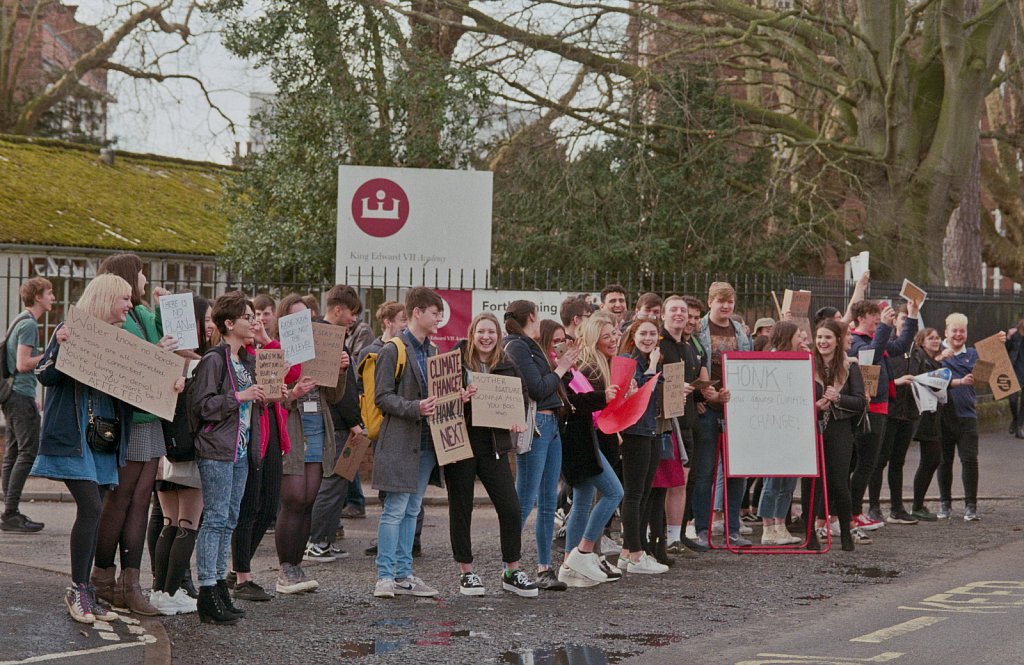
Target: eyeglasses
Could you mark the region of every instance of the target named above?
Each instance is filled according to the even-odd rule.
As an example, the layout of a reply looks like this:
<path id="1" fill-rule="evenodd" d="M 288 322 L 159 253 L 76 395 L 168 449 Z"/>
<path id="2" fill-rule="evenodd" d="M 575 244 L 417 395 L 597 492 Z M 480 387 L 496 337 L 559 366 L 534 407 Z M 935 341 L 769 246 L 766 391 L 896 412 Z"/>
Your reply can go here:
<path id="1" fill-rule="evenodd" d="M 250 323 L 252 323 L 257 320 L 257 316 L 254 314 L 244 314 L 237 318 L 242 319 L 243 319 Z"/>

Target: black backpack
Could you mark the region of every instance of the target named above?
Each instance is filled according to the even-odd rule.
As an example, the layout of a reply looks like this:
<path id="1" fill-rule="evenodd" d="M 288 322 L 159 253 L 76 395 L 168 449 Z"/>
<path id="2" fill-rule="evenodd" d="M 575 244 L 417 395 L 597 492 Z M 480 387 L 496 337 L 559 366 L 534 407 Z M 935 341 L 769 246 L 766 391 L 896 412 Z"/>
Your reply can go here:
<path id="1" fill-rule="evenodd" d="M 16 371 L 9 367 L 7 360 L 7 348 L 10 337 L 14 330 L 21 321 L 25 320 L 31 316 L 28 312 L 24 312 L 15 318 L 9 327 L 0 348 L 0 378 L 0 404 L 5 403 L 11 395 L 13 388 L 13 382 Z"/>
<path id="2" fill-rule="evenodd" d="M 192 393 L 195 383 L 194 375 L 188 378 L 184 390 L 178 395 L 173 421 L 161 420 L 166 446 L 166 458 L 172 462 L 185 462 L 195 460 L 195 437 L 201 424 L 195 416 L 190 406 L 192 402 Z M 224 382 L 227 372 L 226 365 L 220 379 L 220 385 Z"/>

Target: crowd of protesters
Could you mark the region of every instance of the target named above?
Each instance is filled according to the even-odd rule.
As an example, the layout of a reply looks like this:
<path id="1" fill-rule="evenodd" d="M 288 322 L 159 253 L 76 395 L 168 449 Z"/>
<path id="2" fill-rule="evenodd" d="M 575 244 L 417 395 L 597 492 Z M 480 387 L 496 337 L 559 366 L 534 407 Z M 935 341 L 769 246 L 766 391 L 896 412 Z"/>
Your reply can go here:
<path id="1" fill-rule="evenodd" d="M 845 312 L 822 307 L 804 327 L 786 312 L 748 328 L 734 310 L 738 295 L 729 283 L 714 282 L 705 296 L 642 294 L 630 312 L 625 288 L 608 284 L 595 304 L 586 294 L 564 300 L 558 321 L 541 319 L 535 302 L 509 302 L 502 321 L 489 313 L 475 316 L 458 348 L 463 368 L 462 398 L 472 457 L 439 467 L 428 423 L 437 403 L 427 390 L 427 363 L 438 351 L 432 340 L 444 315 L 444 301 L 430 288 L 409 288 L 402 303 L 387 301 L 375 311 L 380 336 L 374 336 L 356 289 L 338 284 L 320 299 L 291 293 L 279 300 L 230 291 L 211 302 L 193 295 L 200 348 L 186 351 L 164 332 L 157 304 L 165 289 L 152 288 L 153 307 L 146 303 L 143 263 L 136 255 L 108 257 L 75 305 L 82 311 L 183 358 L 176 417 L 168 422 L 72 378 L 57 368 L 60 351 L 75 332 L 61 323 L 42 350 L 38 325 L 55 301 L 49 281 L 34 277 L 20 288 L 25 311 L 12 322 L 6 335 L 3 407 L 8 433 L 3 465 L 3 531 L 34 533 L 45 527 L 19 511 L 22 489 L 29 474 L 65 483 L 78 508 L 70 540 L 71 582 L 64 599 L 71 618 L 87 624 L 129 612 L 149 616 L 196 612 L 203 622 L 231 625 L 246 616 L 238 601 L 268 601 L 273 597 L 252 574 L 251 559 L 271 529 L 279 565 L 274 591 L 298 595 L 320 586 L 302 566 L 347 555 L 335 542 L 341 516 L 365 516 L 361 486 L 334 471 L 347 440 L 369 433 L 373 439 L 373 485 L 383 504 L 377 532 L 374 597 L 435 596 L 440 592 L 413 571 L 427 485 L 446 486 L 454 588 L 468 597 L 486 593 L 486 581 L 475 571 L 471 532 L 475 482 L 480 481 L 498 515 L 503 590 L 524 597 L 615 582 L 624 576 L 665 574 L 680 557 L 696 557 L 718 545 L 739 548 L 757 545 L 818 550 L 835 535 L 843 551 L 870 544 L 882 527 L 953 518 L 951 490 L 955 456 L 960 459 L 965 497 L 962 519 L 978 521 L 978 431 L 973 369 L 979 355 L 967 344 L 967 317 L 947 316 L 944 331 L 919 327 L 917 304 L 890 305 L 865 299 L 866 275 Z M 828 514 L 820 482 L 790 478 L 725 478 L 716 461 L 731 394 L 722 381 L 724 352 L 804 352 L 812 357 Z M 290 368 L 279 395 L 257 381 L 256 350 L 278 348 L 277 319 L 310 308 L 315 321 L 344 327 L 348 331 L 335 385 L 318 385 L 296 365 Z M 520 378 L 525 426 L 504 430 L 474 424 L 472 371 Z M 654 386 L 640 416 L 614 433 L 597 426 L 598 414 L 650 383 Z M 923 411 L 912 393 L 913 376 L 947 367 L 951 379 L 937 409 Z M 683 362 L 686 385 L 683 416 L 664 417 L 662 367 Z M 903 502 L 903 468 L 908 448 L 916 439 L 921 451 L 909 511 Z M 631 360 L 636 370 L 627 387 L 614 383 L 611 368 L 619 355 Z M 535 571 L 524 568 L 522 533 L 533 515 Z M 868 395 L 860 367 L 868 358 L 879 370 L 877 389 Z M 153 574 L 149 593 L 143 592 L 141 569 L 147 542 Z M 935 513 L 925 503 L 925 494 L 937 473 L 940 501 Z M 1012 358 L 1020 357 L 1023 334 L 1013 329 L 1005 342 Z M 882 514 L 882 480 L 889 486 L 888 513 Z M 37 382 L 45 388 L 41 415 L 36 402 Z M 375 411 L 381 422 L 363 422 Z M 1016 416 L 1011 432 L 1024 430 Z"/>

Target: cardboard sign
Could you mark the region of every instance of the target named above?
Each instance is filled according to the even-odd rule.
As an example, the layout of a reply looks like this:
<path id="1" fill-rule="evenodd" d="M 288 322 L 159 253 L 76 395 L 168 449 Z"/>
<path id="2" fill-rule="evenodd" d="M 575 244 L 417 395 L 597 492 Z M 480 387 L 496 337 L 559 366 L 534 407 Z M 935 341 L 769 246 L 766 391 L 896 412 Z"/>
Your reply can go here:
<path id="1" fill-rule="evenodd" d="M 70 334 L 70 339 L 61 345 L 56 365 L 58 370 L 80 382 L 166 420 L 173 420 L 178 395 L 173 389 L 175 382 L 183 376 L 184 361 L 181 357 L 143 340 L 128 332 L 89 315 L 71 305 L 64 323 Z"/>
<path id="2" fill-rule="evenodd" d="M 864 382 L 866 395 L 869 401 L 875 397 L 878 391 L 880 378 L 881 367 L 876 365 L 859 365 Z"/>
<path id="3" fill-rule="evenodd" d="M 910 302 L 915 302 L 920 307 L 927 298 L 927 293 L 922 289 L 905 278 L 899 295 Z"/>
<path id="4" fill-rule="evenodd" d="M 1020 386 L 1004 344 L 997 334 L 975 343 L 975 347 L 981 360 L 993 363 L 993 368 L 988 382 L 995 400 L 999 400 L 1021 390 Z"/>
<path id="5" fill-rule="evenodd" d="M 370 439 L 364 434 L 357 434 L 350 434 L 334 468 L 334 473 L 348 480 L 353 481 L 370 446 Z"/>
<path id="6" fill-rule="evenodd" d="M 685 362 L 663 364 L 664 383 L 663 388 L 663 417 L 668 418 L 681 417 L 685 412 L 686 398 L 685 389 L 686 385 L 685 376 Z"/>
<path id="7" fill-rule="evenodd" d="M 812 295 L 810 291 L 804 290 L 794 291 L 786 288 L 781 308 L 783 314 L 789 312 L 794 318 L 807 318 L 810 307 Z"/>
<path id="8" fill-rule="evenodd" d="M 302 374 L 314 379 L 318 386 L 337 386 L 339 379 L 340 366 L 342 355 L 345 351 L 344 345 L 346 333 L 345 327 L 322 323 L 312 323 L 315 358 L 303 363 Z"/>
<path id="9" fill-rule="evenodd" d="M 262 386 L 271 401 L 278 401 L 282 399 L 281 395 L 285 385 L 284 379 L 289 367 L 285 359 L 283 349 L 256 349 L 256 383 Z"/>
<path id="10" fill-rule="evenodd" d="M 311 312 L 307 309 L 278 319 L 279 340 L 287 361 L 290 366 L 313 360 L 315 356 L 315 350 L 311 316 Z"/>
<path id="11" fill-rule="evenodd" d="M 478 427 L 489 427 L 501 429 L 510 429 L 517 426 L 525 427 L 526 406 L 523 394 L 523 384 L 521 378 L 491 374 L 470 372 L 469 376 L 471 385 L 476 386 L 476 392 L 472 399 L 472 425 Z"/>
<path id="12" fill-rule="evenodd" d="M 159 300 L 159 305 L 161 312 L 161 318 L 164 334 L 173 337 L 178 343 L 178 350 L 199 349 L 199 342 L 197 324 L 195 314 L 193 293 L 182 293 L 182 294 L 164 295 Z"/>
<path id="13" fill-rule="evenodd" d="M 978 360 L 972 370 L 976 382 L 985 383 L 989 383 L 995 368 L 995 363 L 990 361 L 982 360 Z"/>
<path id="14" fill-rule="evenodd" d="M 427 383 L 429 396 L 437 397 L 434 414 L 430 417 L 429 424 L 436 455 L 441 466 L 472 457 L 473 453 L 469 441 L 461 396 L 462 380 L 461 351 L 455 350 L 448 353 L 437 355 L 427 359 Z"/>

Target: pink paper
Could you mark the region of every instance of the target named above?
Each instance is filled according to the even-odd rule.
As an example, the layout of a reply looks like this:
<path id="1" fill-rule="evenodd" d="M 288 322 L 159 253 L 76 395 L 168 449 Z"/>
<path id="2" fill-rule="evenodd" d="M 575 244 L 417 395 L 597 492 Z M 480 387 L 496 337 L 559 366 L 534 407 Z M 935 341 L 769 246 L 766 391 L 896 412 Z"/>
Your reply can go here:
<path id="1" fill-rule="evenodd" d="M 606 434 L 611 434 L 623 431 L 638 422 L 647 408 L 654 390 L 657 385 L 660 372 L 649 380 L 633 395 L 621 401 L 616 400 L 617 404 L 609 404 L 601 413 L 597 420 L 597 424 L 600 431 Z M 624 394 L 628 388 L 628 382 L 627 388 L 619 394 Z M 629 381 L 633 378 L 631 373 Z M 635 361 L 631 361 L 635 366 Z"/>

